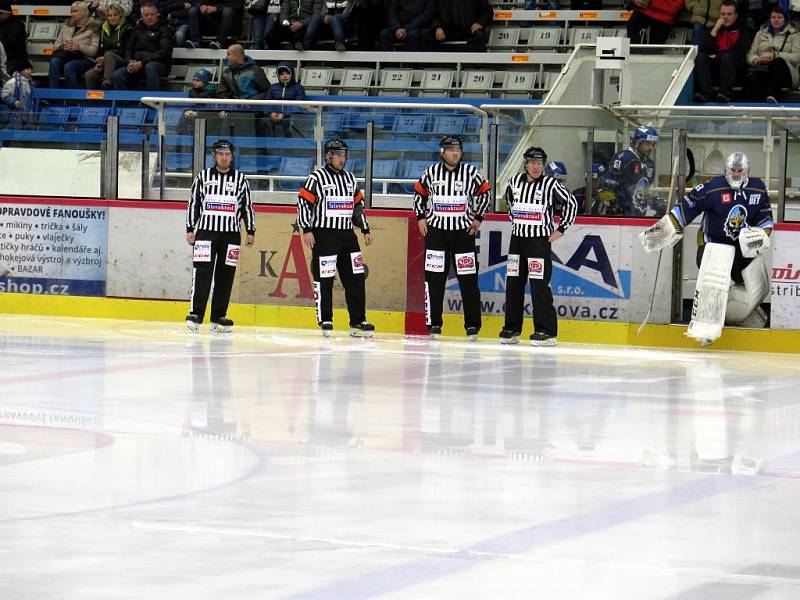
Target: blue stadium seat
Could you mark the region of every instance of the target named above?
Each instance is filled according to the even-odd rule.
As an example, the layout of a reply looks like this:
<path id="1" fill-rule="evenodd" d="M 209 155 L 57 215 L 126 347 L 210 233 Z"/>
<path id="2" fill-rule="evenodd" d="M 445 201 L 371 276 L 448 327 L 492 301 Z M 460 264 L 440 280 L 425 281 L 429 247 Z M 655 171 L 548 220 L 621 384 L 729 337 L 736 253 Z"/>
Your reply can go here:
<path id="1" fill-rule="evenodd" d="M 431 160 L 412 160 L 406 162 L 402 177 L 408 179 L 412 179 L 416 181 L 409 184 L 403 184 L 402 189 L 403 193 L 413 194 L 415 184 L 422 174 L 424 170 L 428 168 L 435 161 Z"/>
<path id="2" fill-rule="evenodd" d="M 191 171 L 192 167 L 192 153 L 165 153 L 166 170 L 169 172 L 182 172 Z"/>
<path id="3" fill-rule="evenodd" d="M 70 107 L 64 106 L 45 106 L 40 113 L 39 118 L 39 129 L 46 130 L 63 130 L 65 125 L 68 123 L 70 115 Z"/>
<path id="4" fill-rule="evenodd" d="M 407 114 L 396 116 L 391 130 L 395 133 L 404 134 L 419 134 L 423 132 L 427 123 L 428 115 L 422 114 Z"/>
<path id="5" fill-rule="evenodd" d="M 299 176 L 305 176 L 309 174 L 314 164 L 314 158 L 294 157 L 287 157 L 283 159 L 280 171 L 280 175 Z M 303 181 L 299 180 L 278 180 L 278 189 L 285 191 L 298 191 L 302 185 Z"/>
<path id="6" fill-rule="evenodd" d="M 343 129 L 346 113 L 340 112 L 324 112 L 322 118 L 323 128 L 326 136 L 331 136 L 340 133 Z"/>
<path id="7" fill-rule="evenodd" d="M 164 114 L 164 120 L 166 127 L 171 128 L 175 128 L 178 124 L 183 114 L 183 109 L 165 109 Z"/>
<path id="8" fill-rule="evenodd" d="M 455 115 L 441 115 L 434 118 L 433 132 L 437 134 L 446 135 L 461 135 L 464 133 L 467 123 L 468 117 Z"/>
<path id="9" fill-rule="evenodd" d="M 81 108 L 77 116 L 76 124 L 81 131 L 105 130 L 108 117 L 110 112 L 110 108 L 102 107 L 87 106 Z"/>
<path id="10" fill-rule="evenodd" d="M 347 165 L 347 169 L 353 172 L 357 177 L 361 177 L 365 176 L 365 159 L 359 158 L 356 158 L 348 160 Z"/>
<path id="11" fill-rule="evenodd" d="M 119 125 L 122 127 L 139 127 L 144 125 L 148 116 L 148 109 L 142 108 L 131 107 L 129 108 L 123 108 L 119 109 L 117 115 L 119 119 Z"/>
<path id="12" fill-rule="evenodd" d="M 258 155 L 256 162 L 258 172 L 264 174 L 272 174 L 278 172 L 284 158 L 278 156 Z"/>
<path id="13" fill-rule="evenodd" d="M 391 159 L 378 159 L 373 162 L 373 178 L 381 179 L 390 178 L 394 178 L 397 169 L 398 161 Z"/>
<path id="14" fill-rule="evenodd" d="M 235 167 L 239 170 L 246 174 L 254 174 L 258 172 L 258 157 L 255 155 L 239 155 L 235 161 Z"/>

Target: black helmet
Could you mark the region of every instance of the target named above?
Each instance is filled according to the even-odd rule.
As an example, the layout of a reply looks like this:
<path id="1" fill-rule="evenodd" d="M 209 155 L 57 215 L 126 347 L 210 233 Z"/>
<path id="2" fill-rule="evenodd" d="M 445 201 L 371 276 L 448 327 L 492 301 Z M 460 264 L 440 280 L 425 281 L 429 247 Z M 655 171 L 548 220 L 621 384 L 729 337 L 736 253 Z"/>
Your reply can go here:
<path id="1" fill-rule="evenodd" d="M 463 143 L 461 139 L 457 136 L 448 135 L 443 137 L 440 141 L 439 146 L 443 150 L 449 147 L 457 147 L 463 151 Z"/>
<path id="2" fill-rule="evenodd" d="M 523 155 L 524 161 L 526 163 L 531 160 L 541 160 L 543 164 L 547 163 L 547 154 L 542 148 L 538 147 L 530 147 L 526 149 Z"/>
<path id="3" fill-rule="evenodd" d="M 224 139 L 218 139 L 212 146 L 212 154 L 221 151 L 230 151 L 232 154 L 235 153 L 235 148 L 233 144 L 229 141 Z"/>
<path id="4" fill-rule="evenodd" d="M 333 152 L 342 152 L 349 153 L 349 148 L 345 142 L 338 138 L 334 138 L 325 143 L 324 148 L 324 152 L 327 156 L 327 154 Z"/>

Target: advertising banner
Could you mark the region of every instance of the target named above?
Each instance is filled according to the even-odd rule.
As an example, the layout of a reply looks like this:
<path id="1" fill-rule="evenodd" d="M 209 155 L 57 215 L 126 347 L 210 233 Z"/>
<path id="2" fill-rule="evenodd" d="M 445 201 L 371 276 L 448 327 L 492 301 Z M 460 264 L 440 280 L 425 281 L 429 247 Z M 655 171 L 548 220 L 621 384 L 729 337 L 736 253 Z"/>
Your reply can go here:
<path id="1" fill-rule="evenodd" d="M 313 306 L 314 296 L 310 266 L 311 250 L 303 244 L 302 232 L 296 224 L 295 211 L 259 211 L 256 215 L 257 234 L 254 248 L 245 249 L 241 254 L 233 296 L 234 301 L 244 303 Z M 407 224 L 406 218 L 369 216 L 370 228 L 375 240 L 373 246 L 365 246 L 362 234 L 356 231 L 363 257 L 363 264 L 367 278 L 366 291 L 368 309 L 404 311 L 405 307 Z M 337 275 L 334 285 L 334 307 L 344 307 L 344 290 Z"/>
<path id="2" fill-rule="evenodd" d="M 800 226 L 796 229 L 783 229 L 787 226 L 780 226 L 771 237 L 773 252 L 771 274 L 771 329 L 797 329 L 800 322 Z"/>
<path id="3" fill-rule="evenodd" d="M 551 283 L 558 318 L 568 319 L 622 322 L 643 318 L 649 307 L 658 254 L 647 255 L 641 250 L 636 236 L 642 228 L 615 225 L 575 224 L 552 246 L 553 272 Z M 477 246 L 482 308 L 483 315 L 503 315 L 505 310 L 505 284 L 508 250 L 511 233 L 511 223 L 504 220 L 488 220 L 483 223 L 476 240 Z M 458 313 L 462 311 L 460 294 L 455 272 L 450 270 L 445 297 L 445 312 Z M 669 315 L 669 303 L 658 297 L 651 322 L 666 322 Z M 664 256 L 659 273 L 659 289 L 669 291 L 670 259 Z M 532 310 L 529 294 L 525 304 L 525 315 L 530 318 Z"/>
<path id="4" fill-rule="evenodd" d="M 93 296 L 105 296 L 106 288 L 107 210 L 103 205 L 84 205 L 78 206 L 55 204 L 21 203 L 0 203 L 0 261 L 9 271 L 9 276 L 0 278 L 0 292 Z"/>

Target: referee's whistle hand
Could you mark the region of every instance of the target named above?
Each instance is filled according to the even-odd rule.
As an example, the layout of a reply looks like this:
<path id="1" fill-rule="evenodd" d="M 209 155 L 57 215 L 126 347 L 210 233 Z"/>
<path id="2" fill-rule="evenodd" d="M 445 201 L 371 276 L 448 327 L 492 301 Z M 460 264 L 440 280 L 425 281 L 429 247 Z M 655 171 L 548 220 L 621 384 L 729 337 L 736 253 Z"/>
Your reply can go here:
<path id="1" fill-rule="evenodd" d="M 254 235 L 250 234 L 249 233 L 246 237 L 246 241 L 245 242 L 247 246 L 253 246 L 254 242 Z"/>
<path id="2" fill-rule="evenodd" d="M 187 243 L 191 246 L 193 246 L 195 241 L 195 234 L 192 232 L 187 232 L 186 237 Z"/>

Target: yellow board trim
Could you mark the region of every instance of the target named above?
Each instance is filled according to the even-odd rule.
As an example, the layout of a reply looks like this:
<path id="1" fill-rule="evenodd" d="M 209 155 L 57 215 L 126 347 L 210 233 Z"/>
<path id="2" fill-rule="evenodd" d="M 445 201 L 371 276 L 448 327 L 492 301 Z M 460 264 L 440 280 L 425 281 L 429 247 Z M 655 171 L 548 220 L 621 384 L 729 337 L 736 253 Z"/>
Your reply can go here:
<path id="1" fill-rule="evenodd" d="M 0 312 L 5 313 L 154 321 L 183 321 L 188 311 L 188 302 L 182 301 L 103 298 L 5 293 L 0 295 Z M 589 321 L 559 320 L 559 342 L 624 346 L 699 349 L 698 344 L 685 336 L 686 325 L 648 324 L 637 337 L 638 323 L 616 323 Z M 788 353 L 800 353 L 800 331 L 733 328 L 726 328 L 718 341 L 703 349 Z M 231 304 L 227 315 L 239 325 L 251 326 L 314 329 L 316 321 L 315 309 L 311 307 L 269 305 Z M 405 325 L 405 313 L 398 311 L 368 311 L 367 316 L 379 332 L 403 334 Z M 447 336 L 464 337 L 463 316 L 447 313 L 444 317 L 443 335 Z M 480 339 L 495 340 L 503 324 L 503 318 L 499 316 L 488 316 L 483 318 L 483 328 Z M 335 309 L 334 321 L 336 330 L 345 330 L 349 327 L 346 309 Z M 522 339 L 524 343 L 532 331 L 531 321 L 527 319 Z"/>

